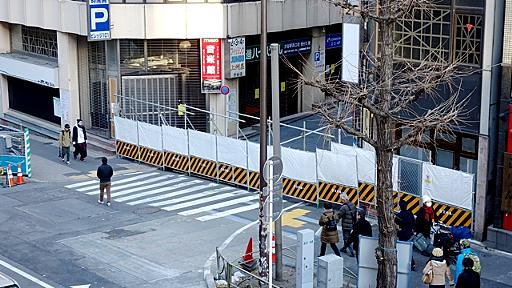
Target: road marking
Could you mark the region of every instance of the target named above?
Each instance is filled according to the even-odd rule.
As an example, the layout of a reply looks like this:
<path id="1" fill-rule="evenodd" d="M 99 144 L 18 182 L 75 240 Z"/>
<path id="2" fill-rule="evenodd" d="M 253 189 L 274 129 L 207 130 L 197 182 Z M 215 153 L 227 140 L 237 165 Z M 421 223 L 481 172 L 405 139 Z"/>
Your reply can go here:
<path id="1" fill-rule="evenodd" d="M 204 183 L 203 181 L 197 180 L 187 182 L 178 184 L 173 186 L 161 188 L 155 190 L 142 193 L 140 194 L 146 194 L 148 195 L 160 193 L 162 192 L 175 190 L 190 186 L 196 184 L 200 183 Z M 164 199 L 170 198 L 176 195 L 179 195 L 188 193 L 188 191 L 182 191 L 184 190 L 176 192 L 160 195 L 131 202 L 127 203 L 129 205 L 135 205 L 149 202 Z M 122 199 L 128 197 L 124 197 L 119 199 L 118 200 L 118 201 Z"/>
<path id="2" fill-rule="evenodd" d="M 1 260 L 0 261 L 0 265 L 1 265 L 10 270 L 22 276 L 27 279 L 31 280 L 32 282 L 36 283 L 45 288 L 56 288 L 40 280 L 21 270 Z"/>
<path id="3" fill-rule="evenodd" d="M 154 194 L 156 194 L 163 191 L 167 191 L 171 189 L 175 189 L 176 186 L 166 186 L 164 190 L 159 189 L 142 192 L 122 197 L 116 199 L 116 201 L 121 202 L 122 202 Z M 127 191 L 133 190 L 137 190 L 142 191 L 149 189 L 147 188 L 152 188 L 157 187 L 162 185 L 156 185 L 159 184 L 165 184 L 165 185 L 177 183 L 183 184 L 184 183 L 179 183 L 188 180 L 185 178 L 180 177 L 175 179 L 174 179 L 160 183 L 153 184 L 148 186 L 142 187 L 142 189 L 136 188 L 128 190 Z"/>
<path id="4" fill-rule="evenodd" d="M 167 195 L 171 196 L 166 198 L 172 198 L 173 196 L 186 194 L 192 192 L 203 189 L 208 188 L 216 187 L 217 186 L 221 186 L 216 184 L 210 183 L 211 184 L 207 184 L 198 186 L 194 186 L 190 188 L 180 191 L 177 193 L 171 193 L 167 194 Z M 162 201 L 162 202 L 151 203 L 148 205 L 153 206 L 164 206 L 166 201 Z"/>
<path id="5" fill-rule="evenodd" d="M 136 176 L 115 181 L 116 184 L 124 183 L 140 179 L 144 178 L 148 176 L 151 176 L 159 174 L 159 173 L 154 172 L 154 173 L 145 174 Z M 99 187 L 93 186 L 92 187 L 88 187 L 77 189 L 77 191 L 81 191 L 80 192 L 94 189 Z M 96 180 L 97 182 L 95 183 L 100 183 Z"/>
<path id="6" fill-rule="evenodd" d="M 295 209 L 283 215 L 282 216 L 282 224 L 283 226 L 287 226 L 295 228 L 299 228 L 305 225 L 307 223 L 302 221 L 296 219 L 296 218 L 301 217 L 309 213 L 309 211 L 304 209 Z"/>
<path id="7" fill-rule="evenodd" d="M 146 180 L 128 183 L 129 184 L 120 185 L 116 185 L 120 183 L 117 181 L 112 182 L 113 186 L 112 185 L 111 191 L 116 191 L 127 188 L 130 188 L 147 184 L 154 182 L 155 182 L 169 178 L 168 176 L 162 176 L 154 178 L 153 178 Z M 97 186 L 92 188 L 97 190 L 89 192 L 85 193 L 88 195 L 92 195 L 99 194 L 98 186 L 96 185 Z"/>
<path id="8" fill-rule="evenodd" d="M 119 192 L 112 193 L 112 197 L 117 196 L 121 196 L 132 193 L 133 192 L 147 190 L 152 188 L 161 187 L 170 184 L 183 181 L 187 179 L 180 177 L 179 178 L 175 178 L 167 181 L 155 183 L 153 184 L 141 187 L 138 187 L 121 191 Z M 141 193 L 137 193 L 135 195 L 139 194 Z M 146 184 L 148 183 L 143 183 Z"/>
<path id="9" fill-rule="evenodd" d="M 202 207 L 185 211 L 178 213 L 179 214 L 185 216 L 196 214 L 198 213 L 229 206 L 250 201 L 259 198 L 258 194 L 235 199 L 228 201 Z M 175 210 L 192 206 L 208 202 L 210 198 L 204 199 L 176 205 L 162 208 L 163 209 L 169 211 Z"/>
<path id="10" fill-rule="evenodd" d="M 255 209 L 259 207 L 259 203 L 255 203 L 255 204 L 240 207 L 224 211 L 219 212 L 212 214 L 196 218 L 197 220 L 202 221 L 207 221 L 235 214 Z"/>
<path id="11" fill-rule="evenodd" d="M 207 191 L 199 193 L 195 193 L 191 195 L 185 196 L 180 198 L 172 199 L 160 202 L 150 204 L 148 205 L 155 206 L 163 206 L 167 205 L 174 204 L 191 200 L 201 198 L 215 194 L 216 194 L 223 191 L 231 190 L 234 188 L 228 187 L 222 187 L 224 188 L 216 189 L 211 191 Z M 243 191 L 241 192 L 243 193 L 233 191 L 233 193 L 226 193 L 220 194 L 224 197 L 216 198 L 213 197 L 221 196 L 219 195 L 208 198 L 210 201 L 214 201 L 219 199 L 223 199 L 229 197 L 233 197 L 247 192 Z"/>
<path id="12" fill-rule="evenodd" d="M 66 188 L 70 188 L 70 189 L 79 187 L 98 183 L 98 180 L 91 180 L 89 181 L 76 183 L 74 184 L 65 186 Z"/>

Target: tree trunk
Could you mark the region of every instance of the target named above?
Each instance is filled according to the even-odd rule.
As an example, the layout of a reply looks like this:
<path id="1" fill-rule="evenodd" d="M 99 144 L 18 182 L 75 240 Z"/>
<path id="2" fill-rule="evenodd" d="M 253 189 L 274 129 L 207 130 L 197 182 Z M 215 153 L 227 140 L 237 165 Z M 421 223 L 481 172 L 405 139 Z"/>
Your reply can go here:
<path id="1" fill-rule="evenodd" d="M 376 138 L 377 184 L 376 190 L 379 234 L 379 245 L 375 252 L 378 264 L 377 287 L 382 288 L 395 288 L 397 283 L 397 266 L 396 235 L 393 212 L 392 167 L 393 151 L 388 148 L 392 146 L 394 139 L 393 131 L 395 127 L 393 121 L 387 117 L 380 116 L 376 118 Z M 377 96 L 383 111 L 390 111 L 391 102 L 393 63 L 393 52 L 394 48 L 393 39 L 394 22 L 388 20 L 380 23 L 379 32 L 382 43 L 380 50 L 379 88 L 377 92 Z M 390 5 L 393 0 L 379 0 L 380 14 L 383 18 L 391 16 Z"/>

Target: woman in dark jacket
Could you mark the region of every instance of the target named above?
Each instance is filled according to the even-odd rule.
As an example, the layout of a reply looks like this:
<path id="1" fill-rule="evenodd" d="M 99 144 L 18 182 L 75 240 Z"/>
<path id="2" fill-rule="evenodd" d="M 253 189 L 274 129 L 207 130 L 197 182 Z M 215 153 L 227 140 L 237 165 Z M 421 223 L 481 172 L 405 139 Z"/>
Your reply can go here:
<path id="1" fill-rule="evenodd" d="M 473 268 L 474 263 L 472 259 L 468 257 L 463 259 L 462 264 L 464 268 L 463 272 L 458 276 L 456 284 L 456 288 L 480 288 L 480 277 L 479 273 L 475 272 Z"/>
<path id="2" fill-rule="evenodd" d="M 413 213 L 407 209 L 407 204 L 404 200 L 400 200 L 399 203 L 400 208 L 400 212 L 396 214 L 395 222 L 399 227 L 397 234 L 398 240 L 403 241 L 410 241 L 413 235 L 413 232 L 415 221 Z M 411 270 L 414 271 L 415 269 L 415 262 L 414 257 L 412 257 Z"/>
<path id="3" fill-rule="evenodd" d="M 430 239 L 430 235 L 431 229 L 435 220 L 435 214 L 432 205 L 432 201 L 430 197 L 425 194 L 422 198 L 423 202 L 423 206 L 421 207 L 416 215 L 416 227 L 415 229 L 417 233 L 423 234 L 426 239 Z"/>
<path id="4" fill-rule="evenodd" d="M 357 220 L 353 227 L 353 229 L 347 242 L 344 246 L 348 246 L 353 243 L 353 246 L 356 256 L 357 261 L 359 252 L 358 250 L 359 242 L 359 235 L 370 237 L 372 237 L 372 228 L 370 223 L 365 219 L 366 213 L 365 209 L 357 208 Z M 343 247 L 345 249 L 347 248 Z"/>

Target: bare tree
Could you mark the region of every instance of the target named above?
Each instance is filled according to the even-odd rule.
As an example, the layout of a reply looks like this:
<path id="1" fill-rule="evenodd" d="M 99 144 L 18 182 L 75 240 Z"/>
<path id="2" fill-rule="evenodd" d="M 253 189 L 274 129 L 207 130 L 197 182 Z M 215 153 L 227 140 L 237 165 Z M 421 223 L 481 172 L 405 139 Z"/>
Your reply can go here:
<path id="1" fill-rule="evenodd" d="M 362 49 L 362 61 L 367 63 L 358 83 L 325 80 L 323 76 L 313 79 L 301 78 L 304 84 L 321 89 L 326 95 L 326 100 L 315 108 L 330 126 L 342 129 L 348 133 L 363 140 L 375 148 L 377 172 L 376 194 L 379 231 L 379 242 L 375 254 L 378 264 L 377 287 L 387 288 L 396 287 L 397 269 L 396 231 L 393 210 L 392 166 L 393 152 L 405 145 L 418 145 L 424 142 L 432 130 L 438 135 L 446 133 L 450 134 L 457 127 L 464 124 L 467 114 L 465 107 L 466 99 L 460 99 L 460 78 L 467 73 L 460 70 L 457 64 L 432 54 L 427 56 L 428 62 L 412 63 L 394 60 L 394 28 L 397 21 L 404 18 L 412 18 L 413 8 L 430 8 L 433 3 L 429 0 L 378 0 L 373 4 L 364 3 L 360 6 L 353 6 L 349 0 L 325 0 L 345 11 L 350 11 L 360 15 L 363 22 L 367 20 L 376 24 L 378 37 L 380 44 L 377 50 L 378 57 L 373 57 L 366 46 Z M 355 112 L 366 108 L 373 116 L 373 132 L 370 136 L 357 129 L 347 121 Z M 439 88 L 450 92 L 450 97 L 442 97 L 439 93 Z M 420 106 L 426 99 L 430 104 L 428 109 Z M 399 128 L 403 133 L 396 133 Z"/>

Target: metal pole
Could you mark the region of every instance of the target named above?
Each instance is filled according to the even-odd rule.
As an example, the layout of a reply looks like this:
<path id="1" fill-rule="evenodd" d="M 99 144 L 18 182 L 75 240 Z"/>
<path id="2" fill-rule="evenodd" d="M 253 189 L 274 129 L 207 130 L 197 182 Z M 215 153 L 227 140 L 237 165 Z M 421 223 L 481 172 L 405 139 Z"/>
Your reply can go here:
<path id="1" fill-rule="evenodd" d="M 307 133 L 303 132 L 303 151 L 306 151 L 306 134 Z M 306 130 L 306 121 L 303 121 L 303 129 Z"/>
<path id="2" fill-rule="evenodd" d="M 259 176 L 260 180 L 259 215 L 259 270 L 260 275 L 263 279 L 267 277 L 269 268 L 269 262 L 266 241 L 268 234 L 267 228 L 264 222 L 264 205 L 267 197 L 264 194 L 263 189 L 266 185 L 265 181 L 263 177 L 264 164 L 267 158 L 267 109 L 266 105 L 267 83 L 267 0 L 261 0 L 261 26 L 260 47 L 261 51 L 260 58 L 260 140 L 260 159 Z"/>
<path id="3" fill-rule="evenodd" d="M 271 44 L 271 72 L 272 102 L 272 125 L 273 155 L 281 158 L 280 124 L 279 81 L 279 45 L 274 43 L 275 44 Z M 276 280 L 280 282 L 283 278 L 283 258 L 282 249 L 283 245 L 282 238 L 282 219 L 280 216 L 275 223 L 275 237 L 276 259 Z M 282 197 L 277 197 L 277 201 L 282 201 Z M 277 204 L 281 207 L 282 207 L 282 204 Z M 281 193 L 281 191 L 277 191 L 275 192 Z M 279 183 L 276 184 L 280 187 Z"/>
<path id="4" fill-rule="evenodd" d="M 268 253 L 269 265 L 268 284 L 269 282 L 268 288 L 272 288 L 273 274 L 272 251 L 271 246 L 272 248 L 272 237 L 273 233 L 272 229 L 273 217 L 273 192 L 272 190 L 274 189 L 273 184 L 274 179 L 273 178 L 273 164 L 269 165 L 269 176 L 270 180 L 268 184 L 269 184 L 269 193 L 268 206 L 269 204 L 268 213 L 268 229 L 269 233 L 268 238 Z"/>

